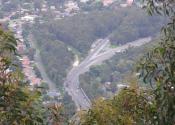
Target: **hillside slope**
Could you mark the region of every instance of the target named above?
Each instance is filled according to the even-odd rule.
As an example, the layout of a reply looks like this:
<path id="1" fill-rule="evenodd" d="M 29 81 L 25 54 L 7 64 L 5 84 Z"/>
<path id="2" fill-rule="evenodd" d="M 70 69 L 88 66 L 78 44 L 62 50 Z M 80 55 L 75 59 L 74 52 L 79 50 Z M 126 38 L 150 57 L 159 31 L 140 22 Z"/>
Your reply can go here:
<path id="1" fill-rule="evenodd" d="M 47 71 L 49 76 L 53 81 L 59 85 L 62 85 L 64 79 L 68 70 L 73 62 L 75 53 L 81 58 L 85 57 L 90 48 L 91 44 L 97 39 L 107 37 L 110 33 L 110 38 L 113 44 L 117 45 L 126 43 L 137 39 L 141 37 L 145 37 L 158 32 L 161 24 L 162 26 L 164 19 L 157 16 L 153 17 L 145 16 L 145 12 L 139 8 L 135 7 L 130 8 L 119 8 L 114 10 L 110 9 L 106 10 L 99 10 L 93 11 L 89 13 L 82 13 L 69 17 L 67 17 L 61 20 L 47 22 L 42 24 L 36 23 L 33 27 L 32 31 L 34 35 L 39 47 L 40 47 L 42 59 Z"/>

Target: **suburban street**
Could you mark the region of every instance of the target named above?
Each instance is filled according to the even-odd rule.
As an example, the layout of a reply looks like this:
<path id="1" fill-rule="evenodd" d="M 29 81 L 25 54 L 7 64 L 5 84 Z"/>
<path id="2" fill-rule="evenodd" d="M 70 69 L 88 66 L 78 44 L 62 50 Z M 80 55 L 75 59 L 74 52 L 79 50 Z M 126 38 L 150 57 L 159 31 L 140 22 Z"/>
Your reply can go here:
<path id="1" fill-rule="evenodd" d="M 120 46 L 116 48 L 109 48 L 109 46 L 108 46 L 110 42 L 108 38 L 108 37 L 106 38 L 101 40 L 99 43 L 88 55 L 77 67 L 73 67 L 68 74 L 64 84 L 65 89 L 72 98 L 75 103 L 77 107 L 77 110 L 84 109 L 86 110 L 87 109 L 91 106 L 91 102 L 90 100 L 83 90 L 79 85 L 79 75 L 84 73 L 87 72 L 92 65 L 100 64 L 102 62 L 110 58 L 116 54 L 114 53 L 122 52 L 129 48 L 130 47 L 137 47 L 147 43 L 151 41 L 151 37 L 142 38 L 135 41 L 130 42 L 124 45 Z"/>

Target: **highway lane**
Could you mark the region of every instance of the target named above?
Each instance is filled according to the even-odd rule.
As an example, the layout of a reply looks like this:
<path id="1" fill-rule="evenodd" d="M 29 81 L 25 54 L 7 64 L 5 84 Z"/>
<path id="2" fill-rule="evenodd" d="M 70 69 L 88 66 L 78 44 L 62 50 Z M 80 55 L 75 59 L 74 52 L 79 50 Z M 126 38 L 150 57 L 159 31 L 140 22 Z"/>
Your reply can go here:
<path id="1" fill-rule="evenodd" d="M 147 37 L 147 38 L 140 39 L 126 44 L 116 48 L 112 49 L 110 48 L 105 51 L 103 51 L 105 48 L 109 43 L 109 42 L 108 38 L 103 39 L 95 48 L 94 51 L 90 52 L 88 56 L 76 67 L 73 67 L 71 71 L 68 74 L 66 80 L 64 84 L 65 89 L 69 94 L 72 98 L 76 105 L 78 110 L 81 109 L 87 109 L 89 108 L 91 104 L 90 100 L 85 93 L 82 88 L 79 87 L 79 75 L 84 73 L 89 70 L 89 68 L 93 65 L 98 64 L 112 57 L 117 52 L 121 52 L 125 50 L 130 47 L 137 47 L 147 43 L 151 41 L 151 37 Z"/>
<path id="2" fill-rule="evenodd" d="M 109 45 L 109 39 L 107 38 L 104 39 L 102 39 L 98 45 L 94 48 L 94 51 L 90 52 L 86 58 L 80 63 L 78 67 L 73 67 L 71 71 L 68 73 L 67 78 L 70 77 L 72 78 L 72 74 L 74 76 L 76 74 L 80 67 L 81 67 L 85 66 L 86 62 L 89 62 L 87 61 L 91 59 L 96 55 L 103 49 L 105 49 L 103 48 L 107 46 L 108 43 Z"/>
<path id="3" fill-rule="evenodd" d="M 91 104 L 90 100 L 86 95 L 84 91 L 79 87 L 79 75 L 83 73 L 84 71 L 84 67 L 88 64 L 89 60 L 90 60 L 99 54 L 99 52 L 103 50 L 109 43 L 109 39 L 107 38 L 103 39 L 102 39 L 96 47 L 95 45 L 94 51 L 91 51 L 87 57 L 78 65 L 80 66 L 74 67 L 73 67 L 71 71 L 68 74 L 66 80 L 64 84 L 65 89 L 69 94 L 71 96 L 77 107 L 77 109 L 87 109 L 89 108 Z"/>
<path id="4" fill-rule="evenodd" d="M 93 56 L 98 54 L 100 50 L 101 51 L 104 47 L 106 47 L 107 44 L 109 44 L 109 40 L 107 39 L 104 40 L 106 41 L 102 40 L 103 41 L 99 43 L 101 44 L 97 44 L 99 45 L 95 47 L 94 50 L 95 51 L 90 52 L 88 56 L 78 65 L 80 66 L 74 67 L 73 67 L 71 71 L 68 73 L 67 78 L 68 79 L 75 77 L 76 74 L 76 77 L 80 75 L 79 73 L 79 69 L 84 68 L 82 67 L 86 66 L 86 63 L 90 60 L 91 60 Z"/>
<path id="5" fill-rule="evenodd" d="M 89 67 L 96 64 L 108 59 L 115 55 L 117 53 L 123 52 L 129 48 L 130 47 L 138 47 L 150 42 L 152 39 L 151 37 L 147 37 L 145 38 L 139 39 L 135 41 L 127 43 L 127 44 L 121 46 L 116 48 L 110 49 L 102 53 L 101 53 L 98 55 L 92 60 L 91 61 L 87 67 Z"/>
<path id="6" fill-rule="evenodd" d="M 91 57 L 88 61 L 84 62 L 82 69 L 80 70 L 80 74 L 82 74 L 89 70 L 89 68 L 93 65 L 99 64 L 100 63 L 108 59 L 109 59 L 117 53 L 123 52 L 124 51 L 130 47 L 137 47 L 147 43 L 151 41 L 151 37 L 148 37 L 144 38 L 131 42 L 116 48 L 112 49 L 108 49 L 107 51 L 97 54 L 96 57 L 92 58 Z"/>

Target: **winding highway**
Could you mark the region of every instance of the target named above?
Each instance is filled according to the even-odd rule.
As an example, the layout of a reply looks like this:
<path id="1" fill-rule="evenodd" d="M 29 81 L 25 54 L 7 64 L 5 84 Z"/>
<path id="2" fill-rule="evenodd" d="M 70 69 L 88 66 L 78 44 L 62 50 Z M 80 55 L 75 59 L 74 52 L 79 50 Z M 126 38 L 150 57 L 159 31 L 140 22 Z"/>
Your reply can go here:
<path id="1" fill-rule="evenodd" d="M 91 105 L 91 101 L 83 90 L 79 85 L 79 75 L 84 73 L 88 71 L 91 66 L 94 65 L 98 64 L 110 58 L 116 54 L 116 53 L 125 51 L 127 49 L 130 47 L 137 47 L 145 44 L 151 41 L 151 37 L 142 38 L 135 41 L 130 42 L 124 45 L 120 46 L 116 48 L 109 48 L 110 41 L 109 41 L 108 37 L 104 39 L 101 39 L 97 45 L 93 48 L 93 51 L 89 52 L 88 56 L 76 67 L 73 67 L 68 74 L 66 79 L 64 83 L 64 87 L 65 89 L 72 98 L 72 99 L 75 103 L 77 108 L 77 110 L 83 109 L 84 110 L 88 109 Z"/>
<path id="2" fill-rule="evenodd" d="M 65 89 L 72 98 L 72 99 L 75 103 L 77 108 L 77 110 L 83 109 L 84 110 L 88 109 L 91 105 L 91 101 L 90 100 L 82 88 L 80 88 L 79 84 L 79 76 L 84 73 L 88 71 L 91 66 L 94 65 L 99 64 L 115 55 L 116 53 L 125 51 L 127 49 L 130 47 L 137 47 L 147 43 L 151 41 L 151 37 L 148 37 L 140 39 L 137 40 L 118 47 L 116 48 L 109 48 L 110 42 L 108 38 L 109 38 L 109 36 L 105 38 L 94 41 L 98 44 L 95 44 L 92 50 L 93 51 L 90 51 L 88 55 L 77 67 L 73 67 L 68 74 L 64 83 L 64 87 Z M 34 59 L 39 70 L 45 82 L 47 82 L 49 86 L 49 90 L 52 92 L 57 93 L 58 90 L 57 89 L 55 83 L 52 82 L 52 80 L 50 80 L 46 72 L 42 63 L 40 55 L 40 51 L 37 49 L 36 50 L 35 59 Z M 3 19 L 0 19 L 0 21 L 6 21 L 11 19 L 9 18 L 17 13 L 14 12 L 7 17 Z M 34 43 L 36 42 L 31 42 L 33 48 L 37 48 L 36 44 Z M 29 38 L 29 41 L 33 41 L 32 38 Z"/>

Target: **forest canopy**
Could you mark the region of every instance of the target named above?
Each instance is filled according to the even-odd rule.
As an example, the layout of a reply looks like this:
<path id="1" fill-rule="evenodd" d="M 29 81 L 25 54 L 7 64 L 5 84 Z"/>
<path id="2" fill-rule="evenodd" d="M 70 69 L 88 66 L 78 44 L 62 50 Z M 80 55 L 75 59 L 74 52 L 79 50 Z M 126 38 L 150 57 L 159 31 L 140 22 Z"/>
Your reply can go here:
<path id="1" fill-rule="evenodd" d="M 39 22 L 34 25 L 32 29 L 32 32 L 35 39 L 41 52 L 42 60 L 48 74 L 51 79 L 60 86 L 62 86 L 63 80 L 65 77 L 67 72 L 74 60 L 74 56 L 77 55 L 79 56 L 80 60 L 86 56 L 90 48 L 92 43 L 96 40 L 100 38 L 106 38 L 108 35 L 113 45 L 118 45 L 127 43 L 142 37 L 146 37 L 152 35 L 156 35 L 159 31 L 161 26 L 165 23 L 165 19 L 159 16 L 150 17 L 141 9 L 137 7 L 133 6 L 128 8 L 119 8 L 115 10 L 110 9 L 102 10 L 96 10 L 89 13 L 80 13 L 70 17 L 66 17 L 63 19 L 54 21 L 53 19 L 48 22 L 41 24 Z M 55 56 L 54 53 L 58 53 Z"/>

